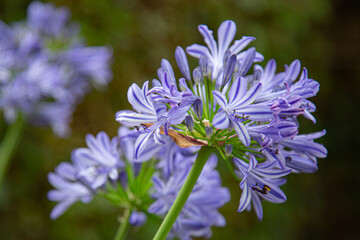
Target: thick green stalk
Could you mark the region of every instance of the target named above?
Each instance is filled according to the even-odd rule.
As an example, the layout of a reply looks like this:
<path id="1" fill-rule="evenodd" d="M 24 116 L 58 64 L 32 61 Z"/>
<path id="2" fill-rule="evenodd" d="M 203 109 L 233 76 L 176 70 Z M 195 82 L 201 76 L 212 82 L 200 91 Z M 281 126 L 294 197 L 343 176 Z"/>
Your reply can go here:
<path id="1" fill-rule="evenodd" d="M 209 157 L 212 151 L 209 147 L 202 147 L 198 154 L 197 158 L 188 175 L 183 186 L 180 191 L 176 199 L 165 218 L 157 232 L 153 240 L 164 240 L 167 236 L 176 220 L 187 200 L 195 185 L 201 173 L 203 168 Z"/>
<path id="2" fill-rule="evenodd" d="M 116 234 L 114 238 L 114 240 L 123 240 L 126 234 L 127 228 L 128 230 L 129 223 L 129 219 L 131 214 L 131 210 L 128 208 L 127 207 L 124 211 L 124 214 L 121 220 L 121 222 L 118 229 Z"/>
<path id="3" fill-rule="evenodd" d="M 23 116 L 19 114 L 17 120 L 11 125 L 8 128 L 3 139 L 3 141 L 0 147 L 0 187 L 6 170 L 8 163 L 14 152 L 20 139 L 20 138 L 25 121 L 24 117 Z"/>

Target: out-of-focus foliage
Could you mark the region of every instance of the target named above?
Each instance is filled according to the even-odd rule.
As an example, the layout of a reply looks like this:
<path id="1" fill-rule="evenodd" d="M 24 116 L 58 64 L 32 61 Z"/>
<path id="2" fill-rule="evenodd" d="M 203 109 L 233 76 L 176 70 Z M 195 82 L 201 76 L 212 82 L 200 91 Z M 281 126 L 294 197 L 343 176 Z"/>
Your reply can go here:
<path id="1" fill-rule="evenodd" d="M 17 153 L 11 164 L 8 174 L 0 191 L 0 239 L 112 239 L 117 227 L 117 215 L 122 212 L 101 199 L 95 199 L 90 205 L 78 204 L 56 221 L 50 221 L 48 214 L 54 204 L 46 199 L 46 193 L 50 188 L 45 176 L 58 162 L 70 159 L 71 149 L 86 145 L 83 140 L 86 133 L 96 133 L 103 130 L 114 137 L 118 126 L 114 119 L 115 110 L 127 108 L 126 90 L 132 82 L 141 83 L 154 77 L 163 57 L 175 64 L 174 53 L 176 45 L 185 47 L 193 43 L 203 43 L 195 27 L 199 24 L 207 24 L 210 29 L 216 29 L 222 21 L 229 19 L 234 20 L 238 27 L 237 37 L 244 35 L 253 36 L 258 39 L 252 45 L 268 59 L 275 58 L 280 66 L 298 58 L 309 71 L 309 76 L 320 82 L 321 89 L 317 97 L 312 99 L 318 108 L 316 115 L 318 122 L 316 129 L 310 121 L 302 119 L 303 133 L 326 128 L 328 133 L 321 141 L 329 150 L 329 158 L 320 160 L 318 173 L 291 177 L 284 189 L 289 201 L 280 205 L 264 203 L 264 220 L 259 224 L 254 213 L 236 213 L 241 192 L 224 165 L 219 161 L 219 167 L 225 186 L 230 188 L 232 199 L 221 211 L 227 220 L 227 228 L 214 228 L 214 239 L 359 239 L 357 215 L 359 211 L 357 182 L 358 182 L 359 157 L 354 153 L 357 148 L 355 134 L 359 120 L 358 112 L 360 67 L 359 54 L 360 32 L 359 1 L 291 0 L 196 1 L 180 0 L 167 1 L 81 0 L 56 0 L 53 4 L 70 7 L 73 19 L 81 24 L 83 34 L 89 45 L 113 45 L 115 57 L 113 66 L 114 78 L 108 89 L 101 93 L 95 92 L 88 96 L 78 108 L 72 124 L 73 134 L 68 140 L 55 139 L 49 129 L 27 128 Z M 1 0 L 0 5 L 0 18 L 8 23 L 24 19 L 29 1 L 21 0 Z M 130 231 L 128 239 L 151 239 L 160 223 L 151 219 L 148 226 Z M 0 138 L 4 131 L 4 124 L 1 119 Z"/>

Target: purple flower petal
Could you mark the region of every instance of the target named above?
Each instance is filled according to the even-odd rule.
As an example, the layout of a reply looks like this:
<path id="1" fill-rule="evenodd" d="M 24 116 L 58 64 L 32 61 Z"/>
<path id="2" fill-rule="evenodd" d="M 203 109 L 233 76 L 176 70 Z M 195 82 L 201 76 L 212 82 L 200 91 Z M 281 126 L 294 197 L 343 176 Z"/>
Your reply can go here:
<path id="1" fill-rule="evenodd" d="M 213 126 L 220 129 L 224 129 L 228 128 L 230 122 L 228 118 L 226 113 L 223 110 L 222 112 L 218 112 L 214 117 L 212 121 Z"/>
<path id="2" fill-rule="evenodd" d="M 227 20 L 229 21 L 224 21 L 220 26 L 218 30 L 218 54 L 219 56 L 223 56 L 225 52 L 228 48 L 230 44 L 234 38 L 236 33 L 236 27 L 235 22 Z"/>
<path id="3" fill-rule="evenodd" d="M 237 211 L 240 212 L 244 211 L 246 209 L 250 202 L 251 198 L 251 191 L 248 185 L 246 184 L 244 184 L 244 186 L 242 194 L 240 200 L 239 206 Z"/>
<path id="4" fill-rule="evenodd" d="M 233 45 L 229 49 L 232 54 L 237 54 L 245 48 L 251 41 L 255 40 L 255 38 L 254 37 L 244 36 L 239 40 L 236 40 Z"/>
<path id="5" fill-rule="evenodd" d="M 213 56 L 217 56 L 218 52 L 217 50 L 217 46 L 215 40 L 213 36 L 213 32 L 211 30 L 210 31 L 206 25 L 199 25 L 198 28 L 199 31 L 202 36 L 203 36 L 204 40 L 204 41 L 208 46 Z"/>

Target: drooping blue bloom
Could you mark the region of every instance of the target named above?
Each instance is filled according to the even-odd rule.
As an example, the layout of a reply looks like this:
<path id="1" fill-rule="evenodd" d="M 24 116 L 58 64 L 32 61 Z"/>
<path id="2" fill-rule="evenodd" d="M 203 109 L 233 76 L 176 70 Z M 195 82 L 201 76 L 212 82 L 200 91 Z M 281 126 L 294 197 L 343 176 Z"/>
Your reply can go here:
<path id="1" fill-rule="evenodd" d="M 325 130 L 310 134 L 301 134 L 296 136 L 292 139 L 285 140 L 280 143 L 284 146 L 292 151 L 284 150 L 282 151 L 284 155 L 287 167 L 291 168 L 294 172 L 298 172 L 311 173 L 317 171 L 318 167 L 317 166 L 317 158 L 325 158 L 327 155 L 327 149 L 321 144 L 315 142 L 313 140 L 321 137 L 325 135 L 326 131 Z"/>
<path id="2" fill-rule="evenodd" d="M 212 155 L 205 166 L 192 192 L 168 236 L 169 239 L 176 237 L 183 239 L 190 239 L 193 237 L 211 237 L 211 226 L 225 226 L 225 220 L 217 210 L 230 200 L 229 190 L 221 186 L 221 181 L 218 172 L 214 169 L 217 164 L 216 156 Z M 187 158 L 183 155 L 182 160 L 182 165 L 175 165 L 170 176 L 158 175 L 153 177 L 154 187 L 154 192 L 152 196 L 156 201 L 149 207 L 149 212 L 154 213 L 158 215 L 163 216 L 168 212 L 183 184 L 191 166 L 194 158 Z M 161 161 L 168 161 L 165 158 Z"/>
<path id="3" fill-rule="evenodd" d="M 111 79 L 110 61 L 112 52 L 108 47 L 87 47 L 79 36 L 78 27 L 70 22 L 70 12 L 65 8 L 57 8 L 50 3 L 32 2 L 28 8 L 28 17 L 26 21 L 15 23 L 11 27 L 0 21 L 0 110 L 4 111 L 5 119 L 11 123 L 16 119 L 18 113 L 22 113 L 30 124 L 51 126 L 55 134 L 63 137 L 69 134 L 69 124 L 76 106 L 89 91 L 92 84 L 96 87 L 107 85 Z M 50 113 L 55 115 L 50 117 Z"/>
<path id="4" fill-rule="evenodd" d="M 237 168 L 242 179 L 240 187 L 243 191 L 241 196 L 239 205 L 238 212 L 241 212 L 248 208 L 251 200 L 252 200 L 253 206 L 258 217 L 261 221 L 263 216 L 262 211 L 261 199 L 263 199 L 275 203 L 281 203 L 287 200 L 285 195 L 273 180 L 288 175 L 292 170 L 285 170 L 276 168 L 275 163 L 270 161 L 258 164 L 256 158 L 251 154 L 249 165 L 240 159 L 234 158 L 234 163 Z"/>

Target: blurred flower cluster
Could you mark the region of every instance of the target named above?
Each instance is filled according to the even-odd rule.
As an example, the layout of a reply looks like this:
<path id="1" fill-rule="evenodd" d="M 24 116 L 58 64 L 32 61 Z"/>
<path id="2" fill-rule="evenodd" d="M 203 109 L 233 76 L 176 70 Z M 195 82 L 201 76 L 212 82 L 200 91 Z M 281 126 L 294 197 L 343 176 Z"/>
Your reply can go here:
<path id="1" fill-rule="evenodd" d="M 80 201 L 88 204 L 95 194 L 105 197 L 113 204 L 132 210 L 128 221 L 132 226 L 142 226 L 146 221 L 148 215 L 154 215 L 158 218 L 165 216 L 178 194 L 195 159 L 198 148 L 181 149 L 169 139 L 166 144 L 157 147 L 154 142 L 145 149 L 140 161 L 135 161 L 133 157 L 133 150 L 134 142 L 139 135 L 137 131 L 121 127 L 117 136 L 111 139 L 106 133 L 101 132 L 94 136 L 90 134 L 86 137 L 87 148 L 75 149 L 72 154 L 72 163 L 62 162 L 56 168 L 54 173 L 48 173 L 49 182 L 57 189 L 49 191 L 48 196 L 50 200 L 59 202 L 51 212 L 51 218 L 56 219 L 61 215 L 74 203 Z M 222 186 L 219 174 L 215 169 L 217 162 L 216 155 L 212 155 L 208 162 L 178 219 L 169 237 L 179 237 L 183 239 L 188 239 L 192 236 L 211 236 L 211 226 L 225 226 L 225 219 L 217 210 L 230 200 L 230 195 L 228 189 Z"/>
<path id="2" fill-rule="evenodd" d="M 19 113 L 25 116 L 28 122 L 35 125 L 50 125 L 57 136 L 65 136 L 69 131 L 69 124 L 76 105 L 91 88 L 91 85 L 98 87 L 106 86 L 112 78 L 110 63 L 112 52 L 108 47 L 90 47 L 86 46 L 80 36 L 78 26 L 70 22 L 70 12 L 64 8 L 57 8 L 49 3 L 33 2 L 28 6 L 27 21 L 13 23 L 10 27 L 0 20 L 0 108 L 4 113 L 5 118 L 10 123 L 14 121 Z"/>

